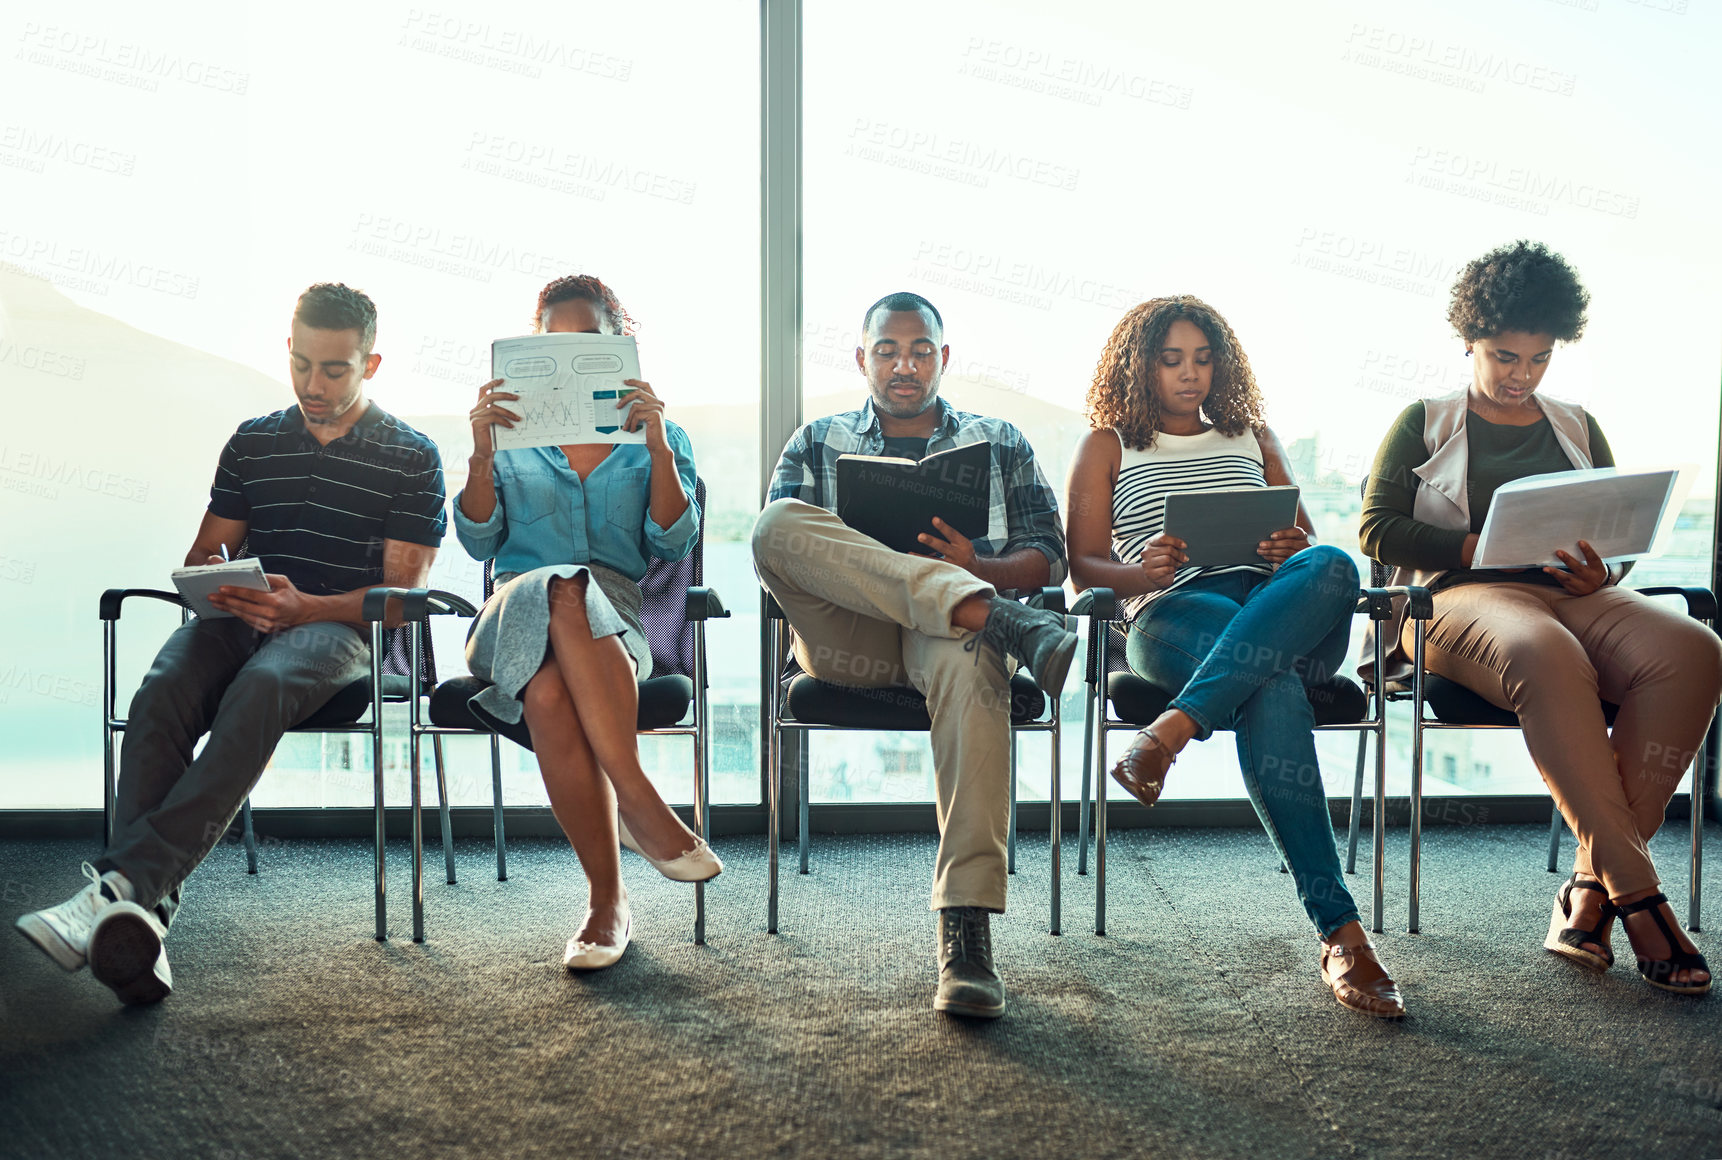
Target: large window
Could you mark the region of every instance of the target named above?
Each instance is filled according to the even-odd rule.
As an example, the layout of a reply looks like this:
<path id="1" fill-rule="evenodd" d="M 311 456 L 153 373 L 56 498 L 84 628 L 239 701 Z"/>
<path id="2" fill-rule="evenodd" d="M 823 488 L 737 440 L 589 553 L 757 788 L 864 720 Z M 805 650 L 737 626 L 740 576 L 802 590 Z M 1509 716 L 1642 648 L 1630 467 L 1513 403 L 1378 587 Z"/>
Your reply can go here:
<path id="1" fill-rule="evenodd" d="M 8 415 L 0 453 L 6 533 L 0 583 L 9 606 L 0 669 L 0 804 L 11 807 L 99 806 L 97 592 L 108 586 L 164 587 L 195 532 L 221 444 L 239 421 L 289 404 L 284 345 L 295 295 L 312 281 L 340 280 L 367 290 L 380 309 L 375 401 L 432 436 L 442 449 L 451 498 L 463 483 L 470 438 L 464 417 L 488 371 L 490 339 L 528 330 L 537 291 L 550 278 L 582 270 L 605 277 L 637 320 L 643 370 L 691 436 L 708 489 L 708 580 L 743 611 L 755 605 L 743 537 L 757 508 L 758 288 L 758 30 L 755 4 L 686 2 L 617 6 L 529 3 L 441 6 L 310 3 L 276 14 L 226 4 L 151 10 L 117 4 L 11 6 L 4 21 L 8 63 L 0 73 L 0 374 Z M 716 800 L 757 801 L 757 620 L 742 617 L 713 626 Z M 289 737 L 255 794 L 259 805 L 352 805 L 370 801 L 367 749 L 340 737 Z M 121 709 L 174 616 L 165 608 L 130 607 L 122 626 Z M 456 803 L 488 801 L 487 746 L 449 743 Z M 672 800 L 690 800 L 688 744 L 649 748 L 646 760 Z M 481 572 L 449 535 L 431 582 L 477 598 Z M 531 757 L 505 746 L 505 795 L 512 803 L 545 801 Z M 435 639 L 443 677 L 461 672 L 464 623 L 439 622 Z M 394 755 L 389 775 L 401 802 L 404 771 Z"/>
<path id="2" fill-rule="evenodd" d="M 760 312 L 759 5 L 662 0 L 641 5 L 300 5 L 284 16 L 227 5 L 14 4 L 0 21 L 9 49 L 0 90 L 0 376 L 8 419 L 0 438 L 0 590 L 8 610 L 0 651 L 0 807 L 93 807 L 99 803 L 97 592 L 112 585 L 163 587 L 196 528 L 218 449 L 238 421 L 288 404 L 282 349 L 294 295 L 312 281 L 337 278 L 370 291 L 382 311 L 375 398 L 442 446 L 451 496 L 464 482 L 468 410 L 494 337 L 524 331 L 537 288 L 559 273 L 587 270 L 609 279 L 637 320 L 645 370 L 692 436 L 709 490 L 707 576 L 737 615 L 712 627 L 715 801 L 758 801 L 758 603 L 745 537 L 759 503 Z M 861 309 L 889 289 L 917 289 L 941 305 L 953 354 L 943 390 L 958 406 L 1010 418 L 1031 435 L 1048 478 L 1061 491 L 1100 346 L 1125 308 L 1159 293 L 1198 293 L 1228 316 L 1252 360 L 1324 538 L 1355 551 L 1359 483 L 1389 422 L 1412 399 L 1464 387 L 1468 363 L 1444 321 L 1446 288 L 1463 261 L 1505 240 L 1541 238 L 1572 258 L 1595 296 L 1586 338 L 1559 352 L 1543 388 L 1595 412 L 1623 465 L 1688 465 L 1693 484 L 1663 556 L 1636 569 L 1633 582 L 1709 581 L 1722 329 L 1720 175 L 1708 144 L 1722 109 L 1707 51 L 1722 35 L 1714 9 L 1665 0 L 1516 0 L 1509 4 L 1138 5 L 910 4 L 886 0 L 863 9 L 804 4 L 804 414 L 853 408 L 865 395 L 853 358 Z M 812 739 L 815 801 L 927 800 L 933 781 L 925 738 L 838 734 Z M 369 800 L 368 756 L 337 738 L 290 738 L 257 792 L 260 805 L 357 805 Z M 1516 735 L 1445 733 L 1431 737 L 1430 791 L 1507 794 L 1541 788 Z M 1190 750 L 1167 792 L 1188 798 L 1240 795 L 1235 756 L 1223 740 Z M 147 605 L 126 613 L 119 687 L 123 704 L 175 616 Z M 483 743 L 449 744 L 456 803 L 488 799 Z M 688 798 L 686 742 L 645 746 L 646 763 L 673 799 Z M 450 537 L 432 581 L 476 597 L 480 572 Z M 531 757 L 505 748 L 507 799 L 544 801 Z M 1045 795 L 1045 740 L 1023 742 L 1023 796 Z M 1352 738 L 1320 738 L 1330 786 L 1350 779 Z M 435 641 L 444 676 L 460 671 L 463 623 L 440 622 Z M 1067 730 L 1066 787 L 1073 787 L 1081 736 Z M 1064 709 L 1080 719 L 1074 679 Z"/>
<path id="3" fill-rule="evenodd" d="M 1390 422 L 1412 399 L 1464 388 L 1470 365 L 1444 320 L 1448 287 L 1462 263 L 1506 240 L 1540 238 L 1574 261 L 1595 296 L 1585 339 L 1559 352 L 1543 388 L 1595 412 L 1623 465 L 1689 464 L 1694 485 L 1666 555 L 1637 569 L 1633 581 L 1709 582 L 1722 290 L 1713 274 L 1722 246 L 1713 218 L 1722 183 L 1705 142 L 1720 110 L 1707 52 L 1719 33 L 1717 13 L 1682 4 L 1523 1 L 1502 5 L 984 5 L 873 4 L 863 21 L 847 9 L 807 6 L 806 413 L 856 406 L 865 390 L 851 358 L 861 309 L 885 291 L 912 288 L 940 305 L 952 354 L 943 392 L 958 406 L 1008 417 L 1030 433 L 1047 474 L 1059 488 L 1083 424 L 1083 397 L 1104 340 L 1125 309 L 1151 296 L 1193 292 L 1226 314 L 1250 357 L 1323 539 L 1356 551 L 1360 483 Z M 924 746 L 894 738 L 814 739 L 814 799 L 927 798 L 931 760 Z M 1431 793 L 1517 793 L 1541 788 L 1516 734 L 1432 734 Z M 1167 794 L 1200 798 L 1242 795 L 1235 753 L 1225 737 L 1182 757 Z M 1319 738 L 1330 787 L 1349 788 L 1356 738 L 1346 733 Z M 1023 790 L 1047 792 L 1042 747 L 1024 741 Z M 1397 781 L 1409 768 L 1409 729 L 1395 729 L 1390 765 Z M 1070 730 L 1067 771 L 1080 755 L 1080 730 Z M 1066 719 L 1081 714 L 1073 683 Z"/>

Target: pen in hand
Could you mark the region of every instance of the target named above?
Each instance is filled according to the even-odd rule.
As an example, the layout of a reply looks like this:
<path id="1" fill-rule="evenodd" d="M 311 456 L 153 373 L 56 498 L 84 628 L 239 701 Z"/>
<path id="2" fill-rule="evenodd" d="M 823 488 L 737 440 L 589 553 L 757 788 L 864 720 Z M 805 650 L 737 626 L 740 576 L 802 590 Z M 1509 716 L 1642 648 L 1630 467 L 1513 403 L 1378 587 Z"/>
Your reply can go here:
<path id="1" fill-rule="evenodd" d="M 230 562 L 230 554 L 224 542 L 219 545 L 221 557 L 224 562 Z"/>

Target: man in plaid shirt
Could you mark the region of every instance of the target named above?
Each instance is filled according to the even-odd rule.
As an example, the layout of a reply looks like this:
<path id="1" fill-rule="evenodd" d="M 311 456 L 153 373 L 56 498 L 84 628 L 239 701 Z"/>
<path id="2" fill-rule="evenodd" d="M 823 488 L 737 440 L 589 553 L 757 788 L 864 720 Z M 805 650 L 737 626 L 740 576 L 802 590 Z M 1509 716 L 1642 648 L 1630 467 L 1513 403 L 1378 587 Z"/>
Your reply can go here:
<path id="1" fill-rule="evenodd" d="M 867 310 L 855 358 L 869 385 L 871 400 L 858 410 L 816 420 L 799 429 L 780 456 L 769 499 L 752 535 L 756 570 L 794 628 L 795 659 L 813 677 L 835 684 L 864 687 L 912 686 L 925 695 L 931 721 L 941 838 L 931 904 L 939 914 L 939 981 L 934 1010 L 989 1019 L 1004 1013 L 1004 987 L 991 959 L 989 914 L 1005 910 L 1009 800 L 1010 675 L 1021 662 L 1050 697 L 1059 696 L 1077 644 L 1062 616 L 1022 605 L 1000 594 L 1061 583 L 1066 573 L 1065 545 L 1056 502 L 1023 435 L 1008 422 L 956 410 L 938 396 L 939 381 L 949 356 L 938 311 L 921 296 L 897 292 Z M 938 518 L 918 537 L 926 555 L 898 552 L 850 528 L 836 516 L 836 458 L 847 453 L 922 459 L 929 453 L 982 441 L 992 445 L 989 524 L 986 536 L 972 541 Z"/>

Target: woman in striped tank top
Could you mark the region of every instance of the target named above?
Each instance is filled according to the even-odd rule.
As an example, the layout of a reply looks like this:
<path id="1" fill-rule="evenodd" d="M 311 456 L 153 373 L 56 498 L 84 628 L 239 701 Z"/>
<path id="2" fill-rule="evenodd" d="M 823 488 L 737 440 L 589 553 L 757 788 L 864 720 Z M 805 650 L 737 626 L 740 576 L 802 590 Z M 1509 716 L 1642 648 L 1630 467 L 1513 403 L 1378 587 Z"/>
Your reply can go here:
<path id="1" fill-rule="evenodd" d="M 1071 578 L 1077 588 L 1105 585 L 1119 594 L 1132 619 L 1126 654 L 1132 670 L 1163 688 L 1181 690 L 1161 716 L 1139 733 L 1112 775 L 1142 803 L 1152 806 L 1180 749 L 1221 729 L 1232 729 L 1249 797 L 1288 869 L 1319 937 L 1322 976 L 1343 1006 L 1390 1019 L 1405 1014 L 1401 993 L 1375 956 L 1341 871 L 1312 734 L 1314 720 L 1305 685 L 1325 681 L 1343 662 L 1359 588 L 1357 568 L 1335 547 L 1310 545 L 1311 522 L 1300 504 L 1296 525 L 1275 532 L 1259 546 L 1260 564 L 1208 568 L 1189 563 L 1185 542 L 1163 532 L 1164 501 L 1169 492 L 1293 484 L 1280 443 L 1263 422 L 1263 405 L 1247 358 L 1223 317 L 1194 297 L 1180 296 L 1145 302 L 1124 315 L 1103 351 L 1087 401 L 1093 431 L 1081 442 L 1071 469 L 1067 510 Z"/>

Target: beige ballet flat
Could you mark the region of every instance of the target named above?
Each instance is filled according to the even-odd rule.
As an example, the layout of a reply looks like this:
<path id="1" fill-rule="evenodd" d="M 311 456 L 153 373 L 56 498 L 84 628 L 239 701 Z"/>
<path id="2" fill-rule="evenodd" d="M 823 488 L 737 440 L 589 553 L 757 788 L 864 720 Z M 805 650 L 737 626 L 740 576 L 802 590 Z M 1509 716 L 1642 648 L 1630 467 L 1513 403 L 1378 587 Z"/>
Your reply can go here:
<path id="1" fill-rule="evenodd" d="M 568 942 L 565 950 L 564 965 L 569 971 L 589 971 L 607 968 L 620 960 L 629 945 L 631 933 L 631 914 L 618 944 L 606 944 L 590 943 L 572 937 Z"/>
<path id="2" fill-rule="evenodd" d="M 661 861 L 653 858 L 641 849 L 622 820 L 618 817 L 618 833 L 622 845 L 642 857 L 667 879 L 683 882 L 702 882 L 714 878 L 723 871 L 723 864 L 703 839 L 696 837 L 694 847 L 675 858 Z"/>

